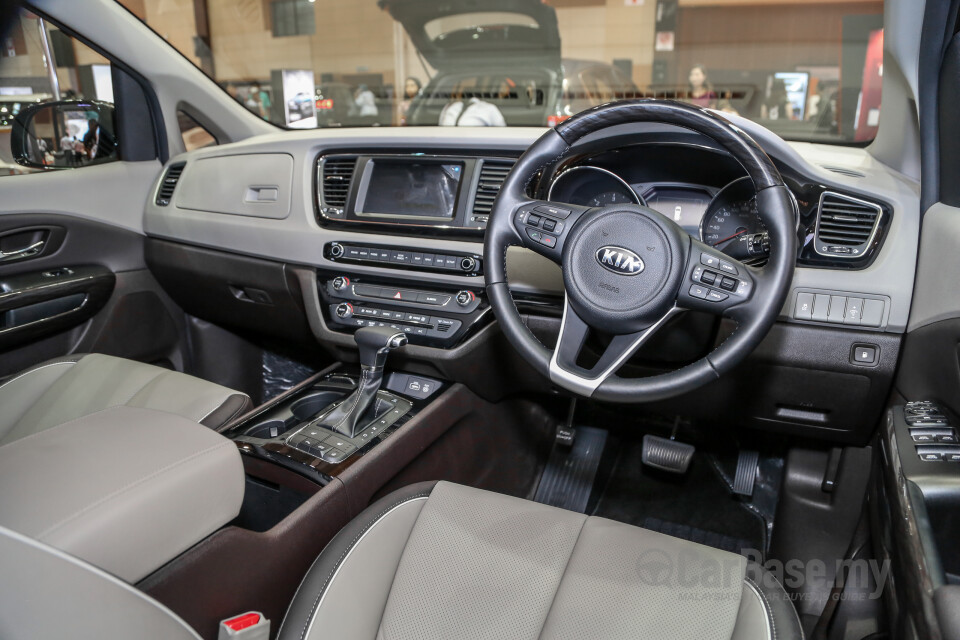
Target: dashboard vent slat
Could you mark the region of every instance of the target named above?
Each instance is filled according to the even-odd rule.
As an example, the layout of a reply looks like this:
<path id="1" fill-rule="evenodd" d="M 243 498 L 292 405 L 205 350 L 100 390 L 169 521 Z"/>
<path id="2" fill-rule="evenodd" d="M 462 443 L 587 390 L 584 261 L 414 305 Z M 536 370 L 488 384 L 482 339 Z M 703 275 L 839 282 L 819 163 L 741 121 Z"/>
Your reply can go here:
<path id="1" fill-rule="evenodd" d="M 157 193 L 155 204 L 159 206 L 169 206 L 176 187 L 184 169 L 186 163 L 178 163 L 169 166 L 164 175 Z"/>
<path id="2" fill-rule="evenodd" d="M 815 239 L 815 249 L 819 254 L 843 258 L 859 258 L 867 253 L 874 238 L 881 219 L 882 210 L 879 205 L 836 193 L 824 192 L 819 206 Z"/>
<path id="3" fill-rule="evenodd" d="M 343 208 L 346 204 L 353 178 L 354 171 L 357 161 L 356 157 L 339 157 L 328 157 L 323 161 L 322 176 L 322 202 L 325 207 Z"/>
<path id="4" fill-rule="evenodd" d="M 494 201 L 507 176 L 515 163 L 514 161 L 496 160 L 484 160 L 481 167 L 477 189 L 475 193 L 472 212 L 473 216 L 488 216 L 491 212 Z"/>

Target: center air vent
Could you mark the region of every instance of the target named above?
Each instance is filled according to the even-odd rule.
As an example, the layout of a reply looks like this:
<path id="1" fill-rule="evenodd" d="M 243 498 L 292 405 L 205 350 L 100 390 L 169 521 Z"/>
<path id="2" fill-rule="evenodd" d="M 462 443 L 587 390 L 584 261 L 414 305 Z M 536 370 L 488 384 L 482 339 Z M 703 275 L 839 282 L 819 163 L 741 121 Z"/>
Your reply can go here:
<path id="1" fill-rule="evenodd" d="M 169 166 L 162 180 L 156 197 L 155 204 L 159 206 L 169 206 L 177 184 L 185 167 L 185 163 L 178 163 Z"/>
<path id="2" fill-rule="evenodd" d="M 492 209 L 493 203 L 506 177 L 515 163 L 514 161 L 490 160 L 484 160 L 481 167 L 479 180 L 474 200 L 472 212 L 474 222 L 486 222 Z"/>
<path id="3" fill-rule="evenodd" d="M 815 248 L 818 254 L 839 258 L 860 258 L 866 254 L 875 237 L 882 213 L 881 207 L 875 204 L 847 196 L 831 192 L 824 192 L 819 207 L 815 240 Z"/>
<path id="4" fill-rule="evenodd" d="M 355 156 L 335 156 L 322 159 L 321 184 L 321 212 L 327 215 L 342 216 L 347 200 L 357 160 Z"/>

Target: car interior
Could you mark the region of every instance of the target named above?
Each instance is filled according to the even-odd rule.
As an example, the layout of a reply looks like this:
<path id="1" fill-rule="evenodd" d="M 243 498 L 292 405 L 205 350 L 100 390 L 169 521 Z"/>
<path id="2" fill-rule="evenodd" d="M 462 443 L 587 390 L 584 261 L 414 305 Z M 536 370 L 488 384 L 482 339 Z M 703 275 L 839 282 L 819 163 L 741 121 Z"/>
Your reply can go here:
<path id="1" fill-rule="evenodd" d="M 174 38 L 175 22 L 153 23 L 152 2 L 17 0 L 0 7 L 0 538 L 0 638 L 180 639 L 633 638 L 755 640 L 960 639 L 960 117 L 960 0 L 882 0 L 875 15 L 846 2 L 843 36 L 859 43 L 854 100 L 842 78 L 818 95 L 821 111 L 780 124 L 770 101 L 760 118 L 725 100 L 743 85 L 751 97 L 805 89 L 813 71 L 731 74 L 704 98 L 674 90 L 656 60 L 639 70 L 560 47 L 561 35 L 590 11 L 658 11 L 649 49 L 675 56 L 671 12 L 713 11 L 675 0 L 570 3 L 533 0 L 364 0 L 410 65 L 434 71 L 401 112 L 362 117 L 406 126 L 325 125 L 312 71 L 243 82 L 246 98 L 213 79 L 219 24 L 272 18 L 272 31 L 300 29 L 307 14 L 321 25 L 352 2 L 194 0 L 165 15 L 206 16 L 194 40 Z M 506 127 L 434 126 L 451 98 L 502 107 Z M 369 84 L 383 110 L 394 94 L 372 83 L 368 63 L 351 64 L 351 75 L 315 79 L 360 103 Z"/>

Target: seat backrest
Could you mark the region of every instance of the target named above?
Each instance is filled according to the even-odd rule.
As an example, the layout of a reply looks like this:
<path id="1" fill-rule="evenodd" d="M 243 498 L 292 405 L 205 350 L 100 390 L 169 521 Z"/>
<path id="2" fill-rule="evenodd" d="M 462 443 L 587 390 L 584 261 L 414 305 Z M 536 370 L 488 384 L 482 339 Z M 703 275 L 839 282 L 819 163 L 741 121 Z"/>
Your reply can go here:
<path id="1" fill-rule="evenodd" d="M 74 640 L 102 640 L 106 638 L 137 638 L 141 640 L 199 640 L 199 636 L 173 612 L 135 588 L 79 559 L 0 526 L 0 636 L 6 640 L 23 640 L 67 638 Z"/>

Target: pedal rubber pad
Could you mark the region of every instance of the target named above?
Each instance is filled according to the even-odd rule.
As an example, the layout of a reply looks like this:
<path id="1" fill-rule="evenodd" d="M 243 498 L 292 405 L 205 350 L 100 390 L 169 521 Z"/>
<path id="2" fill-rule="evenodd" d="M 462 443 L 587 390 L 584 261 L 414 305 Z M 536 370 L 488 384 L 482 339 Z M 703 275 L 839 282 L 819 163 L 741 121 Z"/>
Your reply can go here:
<path id="1" fill-rule="evenodd" d="M 758 469 L 759 455 L 758 451 L 746 450 L 741 450 L 739 453 L 736 471 L 732 489 L 735 494 L 745 496 L 751 497 L 753 493 L 755 481 Z"/>
<path id="2" fill-rule="evenodd" d="M 642 460 L 643 464 L 668 472 L 682 474 L 687 471 L 696 448 L 692 445 L 652 435 L 644 435 L 642 443 Z"/>

